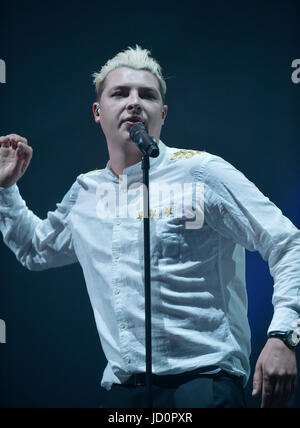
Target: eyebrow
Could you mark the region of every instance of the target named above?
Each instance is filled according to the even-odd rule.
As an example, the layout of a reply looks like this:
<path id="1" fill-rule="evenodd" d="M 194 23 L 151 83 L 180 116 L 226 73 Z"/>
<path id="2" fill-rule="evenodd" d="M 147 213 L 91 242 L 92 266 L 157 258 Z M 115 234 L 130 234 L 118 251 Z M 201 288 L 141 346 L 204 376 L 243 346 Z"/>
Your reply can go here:
<path id="1" fill-rule="evenodd" d="M 159 91 L 154 87 L 148 86 L 140 86 L 139 85 L 138 90 L 142 90 L 155 93 L 155 94 L 159 95 Z M 129 89 L 132 87 L 129 85 L 117 85 L 119 86 L 115 86 L 108 91 L 111 93 L 117 90 L 124 89 Z"/>

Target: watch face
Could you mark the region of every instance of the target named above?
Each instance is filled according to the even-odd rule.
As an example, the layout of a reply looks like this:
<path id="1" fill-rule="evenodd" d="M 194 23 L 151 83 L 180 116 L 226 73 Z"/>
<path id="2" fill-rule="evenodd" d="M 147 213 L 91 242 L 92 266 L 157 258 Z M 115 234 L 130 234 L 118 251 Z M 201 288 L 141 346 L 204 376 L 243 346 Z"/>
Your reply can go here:
<path id="1" fill-rule="evenodd" d="M 295 331 L 291 331 L 287 336 L 288 341 L 291 346 L 296 347 L 300 342 L 300 334 L 296 329 Z"/>

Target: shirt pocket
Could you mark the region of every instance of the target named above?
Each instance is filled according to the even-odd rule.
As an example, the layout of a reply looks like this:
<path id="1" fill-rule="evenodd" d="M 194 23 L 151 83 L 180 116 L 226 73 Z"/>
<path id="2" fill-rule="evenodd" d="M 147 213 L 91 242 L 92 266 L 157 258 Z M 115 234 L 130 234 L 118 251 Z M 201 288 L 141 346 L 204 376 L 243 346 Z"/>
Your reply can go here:
<path id="1" fill-rule="evenodd" d="M 170 263 L 177 263 L 180 258 L 180 251 L 182 236 L 182 224 L 181 219 L 175 218 L 163 218 L 155 220 L 153 227 L 153 245 L 157 252 L 159 259 L 167 261 Z"/>

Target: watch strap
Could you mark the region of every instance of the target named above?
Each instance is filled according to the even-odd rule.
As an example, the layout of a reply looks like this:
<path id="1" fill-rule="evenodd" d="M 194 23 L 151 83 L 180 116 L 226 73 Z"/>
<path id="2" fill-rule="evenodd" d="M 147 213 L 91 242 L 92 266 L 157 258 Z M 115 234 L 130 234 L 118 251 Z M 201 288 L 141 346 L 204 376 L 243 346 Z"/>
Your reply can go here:
<path id="1" fill-rule="evenodd" d="M 268 334 L 268 338 L 277 338 L 282 340 L 286 345 L 288 347 L 292 350 L 295 350 L 297 346 L 298 347 L 300 340 L 292 340 L 292 339 L 296 332 L 292 330 L 290 331 L 273 331 L 269 333 Z"/>

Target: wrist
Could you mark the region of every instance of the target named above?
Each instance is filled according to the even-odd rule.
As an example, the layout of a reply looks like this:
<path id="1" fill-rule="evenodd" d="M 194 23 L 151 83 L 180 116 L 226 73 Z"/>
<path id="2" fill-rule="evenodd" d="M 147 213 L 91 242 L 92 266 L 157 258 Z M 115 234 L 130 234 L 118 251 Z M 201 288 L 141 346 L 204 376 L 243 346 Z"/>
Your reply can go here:
<path id="1" fill-rule="evenodd" d="M 273 331 L 268 333 L 268 338 L 271 339 L 278 339 L 282 341 L 289 349 L 294 351 L 299 347 L 300 341 L 300 335 L 298 331 L 296 330 L 291 330 L 287 331 Z"/>
<path id="2" fill-rule="evenodd" d="M 16 183 L 13 184 L 9 186 L 3 187 L 5 186 L 0 186 L 0 191 L 3 193 L 8 193 L 13 191 L 16 187 Z"/>

